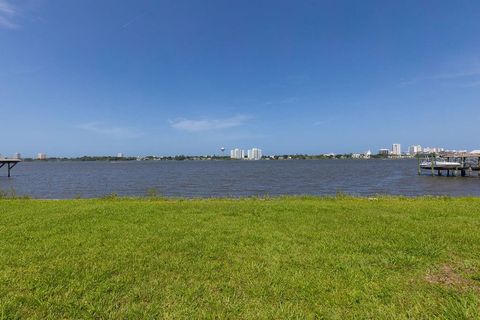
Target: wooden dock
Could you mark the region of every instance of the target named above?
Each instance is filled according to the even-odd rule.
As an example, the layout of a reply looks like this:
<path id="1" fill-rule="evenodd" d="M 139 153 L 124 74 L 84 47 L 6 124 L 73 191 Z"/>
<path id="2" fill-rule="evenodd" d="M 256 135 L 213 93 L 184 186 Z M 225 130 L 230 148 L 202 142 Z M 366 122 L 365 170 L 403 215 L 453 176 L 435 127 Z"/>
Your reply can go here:
<path id="1" fill-rule="evenodd" d="M 438 176 L 442 176 L 446 173 L 446 176 L 457 176 L 459 172 L 462 177 L 471 176 L 475 170 L 480 178 L 480 154 L 475 153 L 459 152 L 442 152 L 440 153 L 427 156 L 428 161 L 430 161 L 430 166 L 426 167 L 421 165 L 421 158 L 417 156 L 418 160 L 418 175 L 422 174 L 422 170 L 426 170 L 430 171 L 431 175 L 434 176 L 436 171 Z M 447 166 L 438 163 L 443 161 L 450 162 L 457 162 L 459 165 L 452 168 L 451 164 Z"/>
<path id="2" fill-rule="evenodd" d="M 7 165 L 8 174 L 8 177 L 11 177 L 11 169 L 17 165 L 17 164 L 22 161 L 19 159 L 10 159 L 0 158 L 0 168 L 5 167 L 3 166 Z"/>

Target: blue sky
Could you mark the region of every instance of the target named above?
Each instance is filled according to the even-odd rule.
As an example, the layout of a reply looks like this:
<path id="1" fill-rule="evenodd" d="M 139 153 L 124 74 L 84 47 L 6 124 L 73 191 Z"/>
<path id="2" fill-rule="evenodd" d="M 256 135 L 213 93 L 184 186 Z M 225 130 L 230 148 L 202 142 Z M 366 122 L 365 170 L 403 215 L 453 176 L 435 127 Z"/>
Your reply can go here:
<path id="1" fill-rule="evenodd" d="M 265 153 L 296 153 L 357 152 L 391 146 L 395 141 L 403 145 L 418 144 L 459 149 L 480 149 L 480 1 L 208 1 L 105 1 L 0 0 L 0 110 L 1 128 L 0 153 L 8 155 L 18 151 L 28 157 L 38 152 L 46 152 L 52 156 L 101 155 L 121 152 L 131 155 L 208 154 L 219 153 L 219 147 L 261 147 Z"/>

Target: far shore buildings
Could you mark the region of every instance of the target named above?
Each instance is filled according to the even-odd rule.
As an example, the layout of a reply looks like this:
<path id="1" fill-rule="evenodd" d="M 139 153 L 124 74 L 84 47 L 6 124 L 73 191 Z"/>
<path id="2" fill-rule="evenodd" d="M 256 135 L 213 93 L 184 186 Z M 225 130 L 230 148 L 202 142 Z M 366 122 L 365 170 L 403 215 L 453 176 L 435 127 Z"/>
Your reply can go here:
<path id="1" fill-rule="evenodd" d="M 253 148 L 249 150 L 248 149 L 247 156 L 249 160 L 260 160 L 262 157 L 262 150 L 258 148 Z"/>
<path id="2" fill-rule="evenodd" d="M 14 154 L 12 159 L 16 159 L 19 160 L 21 159 L 21 155 L 20 153 L 16 153 Z M 3 159 L 7 158 L 8 160 L 8 156 L 6 157 L 0 154 L 0 159 Z"/>
<path id="3" fill-rule="evenodd" d="M 413 145 L 409 147 L 409 152 L 408 150 L 409 155 L 413 156 L 418 154 L 422 152 L 422 148 L 421 145 Z"/>
<path id="4" fill-rule="evenodd" d="M 363 153 L 353 153 L 351 154 L 351 158 L 356 159 L 370 159 L 372 154 L 371 151 L 372 150 L 368 150 Z"/>
<path id="5" fill-rule="evenodd" d="M 385 148 L 381 148 L 383 149 L 379 149 L 378 154 L 384 156 L 388 156 L 390 154 L 390 150 Z"/>
<path id="6" fill-rule="evenodd" d="M 244 158 L 244 150 L 237 148 L 236 148 L 230 151 L 230 156 L 233 160 L 234 159 L 240 160 Z"/>
<path id="7" fill-rule="evenodd" d="M 401 145 L 397 143 L 393 143 L 391 149 L 382 148 L 378 150 L 378 155 L 382 156 L 393 157 L 412 157 L 420 155 L 434 154 L 438 154 L 446 151 L 455 152 L 468 152 L 465 150 L 447 150 L 441 147 L 423 147 L 420 145 L 410 145 L 407 151 L 402 154 Z"/>
<path id="8" fill-rule="evenodd" d="M 425 154 L 440 153 L 446 151 L 445 148 L 439 147 L 423 147 L 420 145 L 413 145 L 409 147 L 409 155 L 413 156 L 414 155 L 421 154 Z M 454 151 L 456 150 L 451 150 Z"/>
<path id="9" fill-rule="evenodd" d="M 247 150 L 247 157 L 245 157 L 245 151 L 241 149 L 237 148 L 230 150 L 230 155 L 231 159 L 244 160 L 242 159 L 254 160 L 258 160 L 262 159 L 262 150 L 258 148 L 254 148 Z"/>
<path id="10" fill-rule="evenodd" d="M 46 160 L 47 158 L 47 154 L 45 153 L 38 153 L 37 156 L 37 160 Z"/>
<path id="11" fill-rule="evenodd" d="M 432 153 L 437 153 L 445 151 L 445 149 L 444 148 L 434 147 L 427 147 L 423 148 L 423 153 L 429 154 Z"/>
<path id="12" fill-rule="evenodd" d="M 397 143 L 394 143 L 392 146 L 392 150 L 391 154 L 395 156 L 401 156 L 401 145 Z"/>

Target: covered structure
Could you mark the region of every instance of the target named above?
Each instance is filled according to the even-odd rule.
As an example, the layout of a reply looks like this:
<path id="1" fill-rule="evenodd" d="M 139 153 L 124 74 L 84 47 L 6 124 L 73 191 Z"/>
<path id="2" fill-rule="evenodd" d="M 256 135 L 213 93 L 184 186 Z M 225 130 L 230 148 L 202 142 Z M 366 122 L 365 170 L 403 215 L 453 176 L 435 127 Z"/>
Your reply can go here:
<path id="1" fill-rule="evenodd" d="M 10 159 L 0 158 L 0 168 L 4 167 L 6 164 L 7 168 L 7 176 L 10 177 L 11 177 L 11 169 L 17 165 L 17 164 L 22 161 L 19 159 Z"/>

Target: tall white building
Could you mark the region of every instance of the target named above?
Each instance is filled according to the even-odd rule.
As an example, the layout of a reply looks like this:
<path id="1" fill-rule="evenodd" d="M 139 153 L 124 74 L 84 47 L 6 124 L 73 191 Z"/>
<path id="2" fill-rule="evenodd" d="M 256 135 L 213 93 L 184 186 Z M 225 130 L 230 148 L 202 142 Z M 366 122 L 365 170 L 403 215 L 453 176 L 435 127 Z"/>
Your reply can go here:
<path id="1" fill-rule="evenodd" d="M 40 160 L 45 160 L 47 159 L 47 155 L 44 153 L 38 153 L 37 155 L 37 159 Z"/>
<path id="2" fill-rule="evenodd" d="M 422 152 L 422 147 L 419 145 L 413 145 L 409 147 L 409 154 L 411 155 L 415 155 Z"/>
<path id="3" fill-rule="evenodd" d="M 260 160 L 262 157 L 262 150 L 258 148 L 253 148 L 248 150 L 248 159 L 253 160 Z"/>
<path id="4" fill-rule="evenodd" d="M 243 159 L 244 157 L 244 150 L 238 149 L 240 148 L 236 148 L 230 151 L 230 157 L 233 159 Z"/>
<path id="5" fill-rule="evenodd" d="M 13 157 L 15 159 L 21 159 L 21 154 L 19 153 L 15 153 Z"/>
<path id="6" fill-rule="evenodd" d="M 392 146 L 392 155 L 399 156 L 401 155 L 401 145 L 396 143 L 395 142 Z"/>

